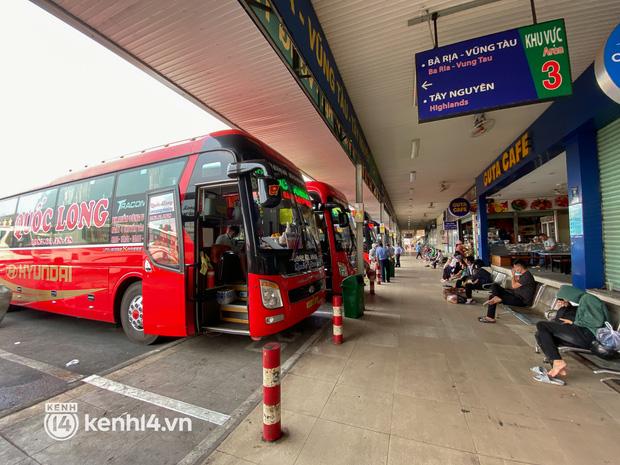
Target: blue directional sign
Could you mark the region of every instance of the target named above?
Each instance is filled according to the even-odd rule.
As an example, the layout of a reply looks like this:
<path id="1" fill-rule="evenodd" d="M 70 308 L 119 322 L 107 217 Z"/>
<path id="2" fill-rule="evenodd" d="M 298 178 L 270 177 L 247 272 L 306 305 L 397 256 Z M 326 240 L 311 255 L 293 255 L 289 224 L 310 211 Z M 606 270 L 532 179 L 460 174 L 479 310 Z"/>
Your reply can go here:
<path id="1" fill-rule="evenodd" d="M 595 61 L 595 74 L 600 87 L 608 96 L 618 103 L 620 103 L 620 23 L 614 29 L 599 53 Z"/>
<path id="2" fill-rule="evenodd" d="M 563 18 L 501 32 L 417 53 L 415 57 L 416 71 L 416 84 L 419 122 L 425 122 L 507 107 L 538 102 L 572 94 L 572 86 L 568 47 Z"/>

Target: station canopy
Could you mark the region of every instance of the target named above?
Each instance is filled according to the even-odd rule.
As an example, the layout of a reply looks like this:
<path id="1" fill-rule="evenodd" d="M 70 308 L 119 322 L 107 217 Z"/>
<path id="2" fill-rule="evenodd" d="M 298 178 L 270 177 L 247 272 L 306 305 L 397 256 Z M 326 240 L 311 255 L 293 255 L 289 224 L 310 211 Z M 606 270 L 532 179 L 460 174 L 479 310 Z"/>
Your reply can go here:
<path id="1" fill-rule="evenodd" d="M 355 169 L 340 144 L 290 72 L 239 1 L 191 0 L 176 3 L 166 0 L 32 0 L 37 4 L 89 35 L 228 124 L 246 130 L 288 157 L 310 176 L 338 187 L 353 202 L 355 198 Z M 495 123 L 483 136 L 471 137 L 475 117 L 471 115 L 419 125 L 414 95 L 414 54 L 433 47 L 432 24 L 427 20 L 428 13 L 472 2 L 468 0 L 397 0 L 386 2 L 362 2 L 358 0 L 313 0 L 312 2 L 377 165 L 395 218 L 404 229 L 411 217 L 412 229 L 437 217 L 452 199 L 470 189 L 477 174 L 540 115 L 551 103 L 544 103 L 487 112 L 486 117 Z M 620 16 L 620 2 L 613 0 L 582 1 L 536 0 L 538 21 L 565 18 L 573 81 L 592 63 L 597 51 Z M 479 6 L 437 19 L 439 46 L 530 24 L 532 18 L 528 0 L 504 0 L 496 2 L 478 1 Z M 367 209 L 376 220 L 379 216 L 379 204 L 366 187 L 364 195 Z M 412 160 L 412 140 L 420 139 L 418 156 Z M 410 27 L 409 19 L 425 19 Z M 412 183 L 411 171 L 417 172 Z"/>

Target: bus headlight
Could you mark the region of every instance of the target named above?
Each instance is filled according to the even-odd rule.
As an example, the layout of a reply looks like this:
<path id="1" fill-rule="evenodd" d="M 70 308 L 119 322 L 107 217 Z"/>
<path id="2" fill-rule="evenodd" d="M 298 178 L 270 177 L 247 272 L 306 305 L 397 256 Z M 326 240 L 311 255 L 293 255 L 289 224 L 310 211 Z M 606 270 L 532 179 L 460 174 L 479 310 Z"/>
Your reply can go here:
<path id="1" fill-rule="evenodd" d="M 262 302 L 264 307 L 269 309 L 273 309 L 283 307 L 283 304 L 279 287 L 277 284 L 270 281 L 260 280 L 260 285 Z"/>
<path id="2" fill-rule="evenodd" d="M 348 276 L 348 272 L 345 263 L 339 262 L 338 261 L 338 265 L 339 273 L 341 277 L 345 277 Z"/>

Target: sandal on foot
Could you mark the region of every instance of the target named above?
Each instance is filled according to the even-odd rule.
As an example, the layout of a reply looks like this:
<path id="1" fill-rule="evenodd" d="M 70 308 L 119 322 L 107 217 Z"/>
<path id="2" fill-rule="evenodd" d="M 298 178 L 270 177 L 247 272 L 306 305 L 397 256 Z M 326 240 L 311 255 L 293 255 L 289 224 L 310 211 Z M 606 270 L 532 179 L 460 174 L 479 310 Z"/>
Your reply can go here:
<path id="1" fill-rule="evenodd" d="M 496 321 L 494 320 L 489 319 L 486 317 L 480 317 L 478 318 L 479 322 L 483 323 L 492 324 L 496 323 Z"/>
<path id="2" fill-rule="evenodd" d="M 534 380 L 542 383 L 563 386 L 566 384 L 562 379 L 549 377 L 547 373 L 543 373 L 545 374 L 538 374 L 533 377 Z"/>

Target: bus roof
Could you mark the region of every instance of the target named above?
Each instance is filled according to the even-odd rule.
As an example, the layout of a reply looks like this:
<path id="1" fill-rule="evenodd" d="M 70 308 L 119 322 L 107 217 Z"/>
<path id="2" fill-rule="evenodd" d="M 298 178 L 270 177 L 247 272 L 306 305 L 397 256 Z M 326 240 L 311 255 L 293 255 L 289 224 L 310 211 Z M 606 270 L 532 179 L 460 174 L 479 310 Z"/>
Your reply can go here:
<path id="1" fill-rule="evenodd" d="M 307 191 L 311 191 L 316 192 L 320 195 L 321 201 L 323 203 L 327 202 L 329 197 L 334 198 L 342 202 L 346 206 L 348 206 L 348 201 L 346 197 L 342 192 L 330 185 L 326 183 L 318 181 L 308 181 L 306 184 Z"/>
<path id="2" fill-rule="evenodd" d="M 153 163 L 204 151 L 220 149 L 230 149 L 234 151 L 236 147 L 240 147 L 245 143 L 249 143 L 259 147 L 269 160 L 274 161 L 284 166 L 290 171 L 296 174 L 301 178 L 301 171 L 294 164 L 279 153 L 258 139 L 241 130 L 235 129 L 228 129 L 144 150 L 121 156 L 81 170 L 74 171 L 47 184 L 15 194 L 10 197 L 44 188 L 127 169 L 134 168 Z"/>

